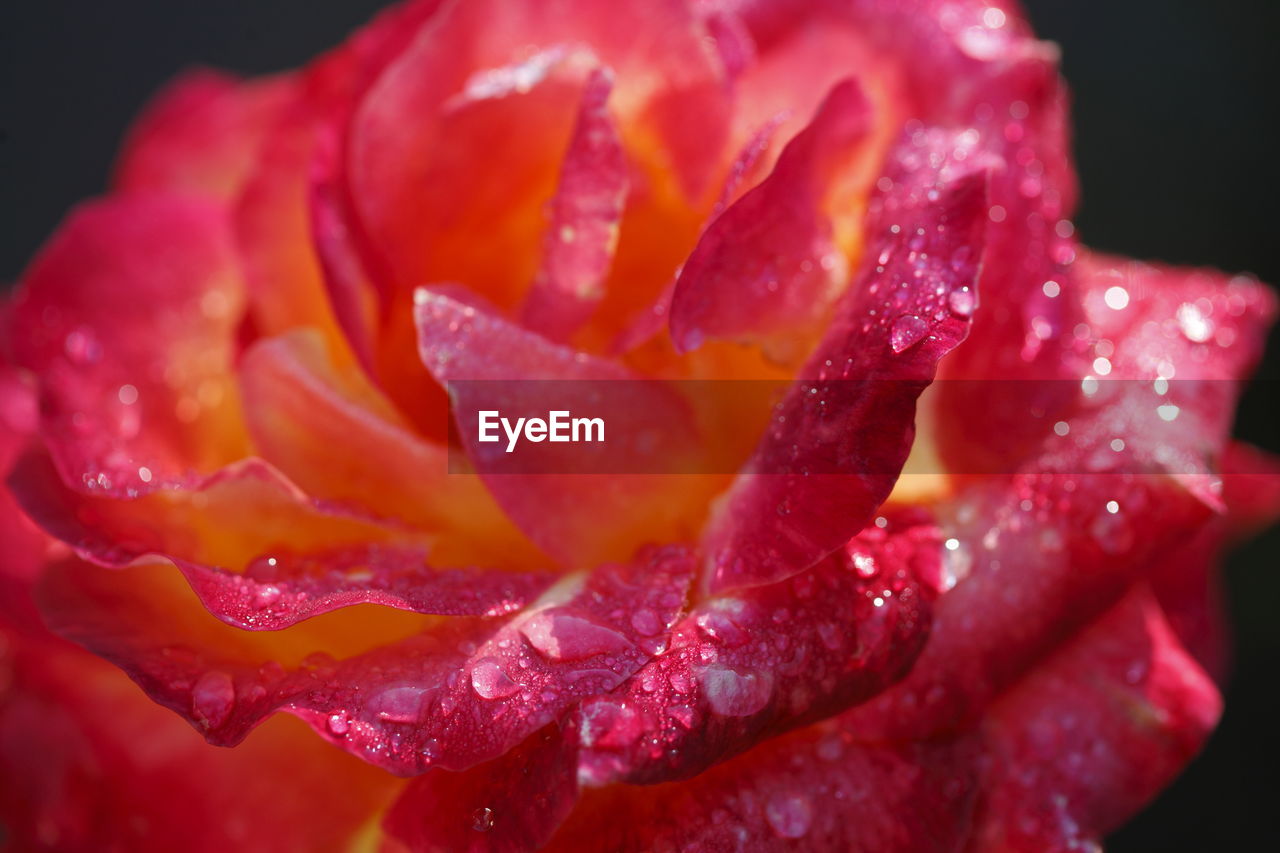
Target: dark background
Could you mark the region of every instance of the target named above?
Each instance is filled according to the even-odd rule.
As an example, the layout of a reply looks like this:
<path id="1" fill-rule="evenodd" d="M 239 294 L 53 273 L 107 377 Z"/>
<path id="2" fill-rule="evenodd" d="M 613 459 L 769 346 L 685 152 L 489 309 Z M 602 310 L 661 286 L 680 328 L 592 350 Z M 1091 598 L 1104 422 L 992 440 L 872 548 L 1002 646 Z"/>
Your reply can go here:
<path id="1" fill-rule="evenodd" d="M 1076 147 L 1085 201 L 1076 221 L 1084 241 L 1094 247 L 1144 258 L 1254 272 L 1267 282 L 1280 283 L 1280 138 L 1276 135 L 1280 92 L 1280 4 L 1270 0 L 1033 0 L 1027 4 L 1037 32 L 1063 46 L 1064 71 L 1074 90 Z M 196 62 L 253 74 L 295 66 L 338 40 L 383 4 L 372 0 L 141 0 L 101 3 L 84 0 L 13 0 L 0 6 L 0 283 L 11 283 L 72 203 L 101 191 L 122 132 L 147 97 L 173 73 Z M 1280 531 L 1275 530 L 1232 556 L 1227 567 L 1228 597 L 1237 637 L 1236 663 L 1222 726 L 1190 770 L 1143 814 L 1109 840 L 1109 851 L 1280 850 L 1280 785 L 1274 764 L 1280 755 L 1280 585 Z M 1245 398 L 1238 434 L 1280 452 L 1273 402 L 1280 372 L 1280 340 L 1273 334 L 1261 377 Z"/>

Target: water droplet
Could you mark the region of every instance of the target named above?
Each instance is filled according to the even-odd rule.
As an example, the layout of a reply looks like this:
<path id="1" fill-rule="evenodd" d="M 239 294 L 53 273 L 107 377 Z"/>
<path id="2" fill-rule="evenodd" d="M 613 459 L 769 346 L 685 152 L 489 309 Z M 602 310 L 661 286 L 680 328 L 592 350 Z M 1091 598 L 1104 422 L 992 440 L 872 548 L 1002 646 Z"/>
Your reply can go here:
<path id="1" fill-rule="evenodd" d="M 1177 319 L 1182 332 L 1191 342 L 1200 343 L 1207 341 L 1213 335 L 1213 324 L 1195 304 L 1189 303 L 1184 303 L 1177 309 Z"/>
<path id="2" fill-rule="evenodd" d="M 623 703 L 608 699 L 600 699 L 584 705 L 581 712 L 581 742 L 587 747 L 625 748 L 633 744 L 645 733 L 646 724 L 635 709 Z"/>
<path id="3" fill-rule="evenodd" d="M 915 344 L 925 335 L 929 327 L 927 322 L 916 315 L 905 314 L 898 317 L 893 324 L 890 331 L 890 345 L 895 353 L 901 353 Z"/>
<path id="4" fill-rule="evenodd" d="M 721 607 L 721 602 L 716 602 L 713 608 L 701 613 L 696 619 L 697 626 L 706 635 L 721 642 L 725 647 L 734 648 L 742 646 L 750 639 L 750 635 L 741 628 L 734 620 L 731 614 Z"/>
<path id="5" fill-rule="evenodd" d="M 1117 285 L 1108 288 L 1104 293 L 1104 301 L 1107 306 L 1114 310 L 1122 310 L 1128 306 L 1130 299 L 1128 292 L 1125 288 Z"/>
<path id="6" fill-rule="evenodd" d="M 253 603 L 257 609 L 265 609 L 278 601 L 281 596 L 281 590 L 276 585 L 268 584 L 258 588 L 254 596 Z"/>
<path id="7" fill-rule="evenodd" d="M 842 738 L 837 734 L 832 734 L 821 739 L 817 745 L 816 750 L 819 758 L 828 762 L 834 762 L 839 760 L 844 754 L 844 744 Z"/>
<path id="8" fill-rule="evenodd" d="M 478 832 L 487 832 L 491 830 L 494 824 L 494 813 L 493 809 L 486 807 L 482 807 L 473 812 L 471 818 L 471 825 L 473 829 Z"/>
<path id="9" fill-rule="evenodd" d="M 1105 511 L 1096 517 L 1090 527 L 1090 533 L 1103 551 L 1109 554 L 1120 554 L 1131 548 L 1134 542 L 1134 534 L 1127 521 L 1122 514 Z"/>
<path id="10" fill-rule="evenodd" d="M 420 685 L 401 685 L 384 689 L 369 700 L 368 707 L 379 719 L 395 723 L 416 723 L 421 717 L 428 695 L 432 692 L 430 688 Z"/>
<path id="11" fill-rule="evenodd" d="M 652 636 L 658 634 L 663 627 L 657 614 L 646 608 L 642 608 L 631 615 L 631 623 L 634 629 L 643 636 Z"/>
<path id="12" fill-rule="evenodd" d="M 557 661 L 570 661 L 581 660 L 603 654 L 620 654 L 632 649 L 633 645 L 626 637 L 617 631 L 566 611 L 562 608 L 553 608 L 532 614 L 520 627 L 520 631 L 534 648 L 548 660 Z"/>
<path id="13" fill-rule="evenodd" d="M 689 705 L 671 705 L 666 710 L 667 714 L 678 724 L 686 730 L 692 730 L 694 723 L 694 710 Z"/>
<path id="14" fill-rule="evenodd" d="M 853 556 L 853 564 L 856 574 L 863 579 L 872 579 L 878 574 L 879 570 L 877 562 L 871 555 L 858 553 Z"/>
<path id="15" fill-rule="evenodd" d="M 715 712 L 723 716 L 740 717 L 755 715 L 766 706 L 772 694 L 772 678 L 769 673 L 750 670 L 740 671 L 729 667 L 716 665 L 709 667 L 701 673 L 700 680 L 710 706 Z"/>
<path id="16" fill-rule="evenodd" d="M 773 795 L 767 802 L 765 809 L 766 818 L 772 829 L 782 838 L 795 839 L 803 837 L 809 830 L 812 823 L 813 813 L 812 805 L 808 797 L 798 792 Z"/>
<path id="17" fill-rule="evenodd" d="M 958 316 L 965 317 L 971 316 L 976 305 L 976 299 L 972 290 L 967 287 L 962 287 L 951 292 L 948 297 L 948 305 L 951 311 Z"/>
<path id="18" fill-rule="evenodd" d="M 198 679 L 192 689 L 192 710 L 197 719 L 210 728 L 216 728 L 226 721 L 233 707 L 235 699 L 235 688 L 232 678 L 225 672 L 213 670 L 205 673 Z"/>
<path id="19" fill-rule="evenodd" d="M 471 677 L 472 685 L 475 691 L 481 698 L 488 699 L 505 698 L 519 691 L 520 685 L 514 682 L 498 661 L 492 658 L 486 658 L 476 663 L 472 670 Z"/>
<path id="20" fill-rule="evenodd" d="M 337 736 L 344 736 L 349 730 L 349 721 L 345 711 L 336 711 L 329 715 L 327 722 L 327 726 L 330 732 Z"/>
<path id="21" fill-rule="evenodd" d="M 69 333 L 64 340 L 64 350 L 69 359 L 74 363 L 81 365 L 94 364 L 102 358 L 102 349 L 92 331 L 85 327 L 81 327 Z"/>

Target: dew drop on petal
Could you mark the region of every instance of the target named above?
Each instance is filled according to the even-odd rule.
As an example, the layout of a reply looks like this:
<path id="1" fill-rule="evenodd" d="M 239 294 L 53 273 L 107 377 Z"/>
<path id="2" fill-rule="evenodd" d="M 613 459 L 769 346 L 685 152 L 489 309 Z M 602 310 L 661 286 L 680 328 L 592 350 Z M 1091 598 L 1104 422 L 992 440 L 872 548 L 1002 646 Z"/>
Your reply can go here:
<path id="1" fill-rule="evenodd" d="M 1104 293 L 1104 301 L 1107 306 L 1114 310 L 1122 310 L 1128 306 L 1130 299 L 1128 291 L 1121 286 L 1115 285 L 1107 289 Z"/>
<path id="2" fill-rule="evenodd" d="M 349 730 L 349 721 L 346 712 L 342 711 L 336 711 L 327 717 L 327 726 L 330 732 L 337 736 L 344 736 Z"/>
<path id="3" fill-rule="evenodd" d="M 259 587 L 254 596 L 253 603 L 256 608 L 261 609 L 265 609 L 278 601 L 281 596 L 281 590 L 277 586 L 270 584 Z"/>
<path id="4" fill-rule="evenodd" d="M 853 564 L 855 571 L 859 577 L 866 579 L 874 578 L 879 573 L 879 568 L 873 556 L 866 554 L 856 554 L 853 558 Z"/>
<path id="5" fill-rule="evenodd" d="M 634 629 L 643 636 L 653 636 L 660 632 L 662 626 L 658 616 L 654 611 L 645 608 L 639 610 L 632 614 L 631 619 L 631 623 Z"/>
<path id="6" fill-rule="evenodd" d="M 1182 332 L 1187 339 L 1196 343 L 1202 343 L 1210 339 L 1213 333 L 1213 324 L 1195 304 L 1189 303 L 1184 303 L 1177 309 L 1177 319 Z"/>
<path id="7" fill-rule="evenodd" d="M 235 700 L 235 688 L 231 677 L 225 672 L 213 670 L 203 674 L 197 681 L 192 690 L 192 709 L 196 717 L 211 728 L 216 728 L 225 722 L 231 711 Z"/>
<path id="8" fill-rule="evenodd" d="M 948 297 L 948 305 L 952 312 L 958 316 L 967 317 L 972 314 L 976 304 L 974 292 L 969 287 L 962 287 L 951 292 Z"/>
<path id="9" fill-rule="evenodd" d="M 782 838 L 795 839 L 801 838 L 809 831 L 813 817 L 812 805 L 808 797 L 799 793 L 774 794 L 766 803 L 765 812 L 767 821 L 776 834 Z"/>
<path id="10" fill-rule="evenodd" d="M 487 807 L 482 807 L 473 812 L 471 818 L 471 827 L 477 832 L 487 832 L 492 829 L 494 822 L 494 813 L 492 809 Z"/>
<path id="11" fill-rule="evenodd" d="M 486 658 L 476 663 L 472 670 L 471 679 L 473 688 L 480 697 L 486 699 L 496 699 L 508 697 L 520 690 L 520 686 L 510 677 L 497 660 L 490 658 Z"/>
<path id="12" fill-rule="evenodd" d="M 420 721 L 427 697 L 431 691 L 427 688 L 415 685 L 401 685 L 387 688 L 370 699 L 369 704 L 370 709 L 376 712 L 379 719 L 396 723 L 414 723 Z"/>
<path id="13" fill-rule="evenodd" d="M 726 666 L 710 666 L 701 674 L 701 681 L 710 707 L 718 714 L 731 717 L 750 716 L 757 713 L 767 705 L 772 693 L 772 679 L 767 672 L 741 671 Z"/>
<path id="14" fill-rule="evenodd" d="M 890 345 L 895 353 L 901 353 L 915 344 L 924 337 L 929 328 L 928 323 L 920 317 L 910 314 L 905 314 L 900 316 L 894 321 L 890 330 Z"/>
<path id="15" fill-rule="evenodd" d="M 1134 534 L 1123 514 L 1113 513 L 1108 509 L 1096 517 L 1090 527 L 1090 533 L 1102 550 L 1109 554 L 1122 554 L 1131 548 L 1134 542 Z"/>
<path id="16" fill-rule="evenodd" d="M 552 608 L 534 614 L 522 624 L 520 631 L 534 648 L 547 659 L 553 661 L 568 661 L 581 660 L 601 654 L 618 654 L 631 650 L 632 644 L 626 637 L 613 629 L 568 612 L 560 608 Z"/>

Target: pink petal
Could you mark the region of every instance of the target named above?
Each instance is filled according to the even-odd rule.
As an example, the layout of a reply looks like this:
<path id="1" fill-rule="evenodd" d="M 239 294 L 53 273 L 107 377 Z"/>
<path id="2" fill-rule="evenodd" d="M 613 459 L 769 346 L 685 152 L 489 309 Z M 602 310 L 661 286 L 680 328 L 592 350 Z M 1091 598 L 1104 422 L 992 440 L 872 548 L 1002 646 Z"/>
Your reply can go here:
<path id="1" fill-rule="evenodd" d="M 1170 629 L 1188 653 L 1217 684 L 1224 684 L 1229 673 L 1231 634 L 1222 588 L 1221 565 L 1226 548 L 1226 526 L 1221 519 L 1213 519 L 1191 541 L 1152 572 L 1149 582 Z"/>
<path id="2" fill-rule="evenodd" d="M 919 132 L 895 150 L 887 176 L 892 186 L 874 198 L 868 220 L 869 239 L 863 267 L 821 344 L 801 373 L 809 381 L 796 387 L 782 405 L 746 472 L 739 478 L 703 539 L 712 562 L 707 580 L 712 592 L 780 580 L 809 566 L 861 529 L 890 491 L 912 444 L 916 398 L 932 379 L 937 361 L 965 337 L 974 305 L 975 278 L 985 220 L 984 162 L 955 155 L 968 150 L 961 134 Z"/>
<path id="3" fill-rule="evenodd" d="M 434 559 L 452 564 L 487 562 L 515 565 L 532 557 L 533 549 L 507 519 L 475 475 L 449 474 L 446 448 L 420 436 L 356 364 L 340 365 L 315 330 L 301 330 L 254 343 L 240 358 L 239 375 L 249 429 L 257 451 L 312 497 L 340 502 L 360 512 L 397 520 L 435 534 Z M 337 455 L 332 449 L 341 446 L 348 451 Z"/>
<path id="4" fill-rule="evenodd" d="M 482 568 L 436 569 L 427 562 L 429 538 L 315 503 L 259 461 L 229 468 L 187 492 L 155 494 L 132 501 L 84 496 L 63 486 L 45 456 L 32 454 L 19 461 L 10 480 L 26 512 L 47 532 L 72 546 L 79 554 L 101 565 L 118 569 L 158 555 L 174 562 L 208 610 L 224 622 L 252 630 L 277 630 L 314 616 L 357 603 L 372 603 L 423 613 L 478 615 L 510 612 L 529 602 L 551 583 L 552 575 L 536 572 L 519 573 Z"/>
<path id="5" fill-rule="evenodd" d="M 617 82 L 614 100 L 625 125 L 644 129 L 663 168 L 675 172 L 690 197 L 700 196 L 717 165 L 729 106 L 718 64 L 689 8 L 676 0 L 613 3 L 607 9 L 583 0 L 562 0 L 535 8 L 497 0 L 448 6 L 386 70 L 364 98 L 353 122 L 349 181 L 361 217 L 400 282 L 460 280 L 487 293 L 508 295 L 533 276 L 518 267 L 536 256 L 541 233 L 537 207 L 554 193 L 555 172 L 569 139 L 581 85 L 561 84 L 576 45 L 590 45 L 594 62 L 613 70 Z M 476 221 L 490 237 L 486 255 L 470 255 L 450 241 L 451 223 L 465 227 Z M 492 184 L 490 161 L 503 163 L 501 189 Z M 535 82 L 502 88 L 503 78 Z"/>
<path id="6" fill-rule="evenodd" d="M 1119 599 L 1133 582 L 1185 547 L 1211 514 L 1210 508 L 1171 478 L 1155 473 L 1081 473 L 1080 456 L 1057 462 L 1048 454 L 1010 482 L 992 478 L 959 494 L 950 504 L 937 509 L 948 544 L 950 589 L 938 600 L 930 640 L 906 680 L 852 713 L 859 730 L 868 738 L 925 737 L 967 724 L 997 695 L 1073 632 Z M 1076 455 L 1071 436 L 1061 440 Z"/>
<path id="7" fill-rule="evenodd" d="M 848 160 L 862 149 L 872 120 L 871 106 L 854 80 L 845 80 L 833 88 L 808 126 L 789 142 L 768 178 L 727 209 L 711 224 L 681 271 L 671 309 L 671 333 L 678 351 L 694 349 L 706 338 L 760 339 L 811 325 L 824 315 L 844 281 L 843 261 L 832 242 L 831 223 L 823 204 L 825 191 L 835 173 L 849 167 Z"/>
<path id="8" fill-rule="evenodd" d="M 498 853 L 534 850 L 541 847 L 568 815 L 576 801 L 578 791 L 573 751 L 568 748 L 557 726 L 551 725 L 532 734 L 529 738 L 500 757 L 459 774 L 439 769 L 422 775 L 409 784 L 391 808 L 383 822 L 387 832 L 413 850 L 444 850 L 477 853 Z"/>
<path id="9" fill-rule="evenodd" d="M 47 538 L 25 516 L 7 485 L 0 483 L 0 579 L 0 623 L 13 628 L 42 630 L 40 619 L 30 604 L 26 589 L 38 573 L 46 558 Z M 0 474 L 7 475 L 36 430 L 38 417 L 35 391 L 29 379 L 9 364 L 4 353 L 0 350 Z M 0 323 L 8 307 L 5 302 L 0 301 Z"/>
<path id="10" fill-rule="evenodd" d="M 1226 449 L 1242 384 L 1260 360 L 1268 331 L 1276 316 L 1276 297 L 1267 287 L 1246 276 L 1229 277 L 1213 271 L 1164 268 L 1087 253 L 1079 263 L 1088 347 L 1083 354 L 1095 371 L 1119 380 L 1166 380 L 1164 387 L 1156 388 L 1147 401 L 1163 408 L 1145 433 L 1162 433 L 1167 443 L 1196 448 L 1206 445 L 1215 456 Z"/>
<path id="11" fill-rule="evenodd" d="M 586 84 L 578 118 L 562 165 L 556 194 L 551 202 L 549 228 L 543 239 L 543 261 L 523 307 L 524 326 L 556 339 L 567 339 L 589 316 L 603 295 L 603 284 L 613 256 L 628 185 L 627 164 L 618 131 L 605 106 L 613 82 L 609 73 L 596 69 Z"/>
<path id="12" fill-rule="evenodd" d="M 776 115 L 756 130 L 731 164 L 712 214 L 711 223 L 736 199 L 745 186 L 749 188 L 754 171 L 759 167 L 782 120 Z M 671 308 L 679 278 L 672 278 L 650 305 L 646 306 L 626 323 L 610 345 L 609 352 L 617 354 L 627 353 L 651 340 L 668 329 Z"/>
<path id="13" fill-rule="evenodd" d="M 510 457 L 502 443 L 482 444 L 474 427 L 478 411 L 503 403 L 499 410 L 529 414 L 534 407 L 610 411 L 609 428 L 619 435 L 656 434 L 660 443 L 653 453 L 687 453 L 697 448 L 695 428 L 684 399 L 661 383 L 645 382 L 620 365 L 561 346 L 480 309 L 462 303 L 438 289 L 419 289 L 415 308 L 421 360 L 439 384 L 450 383 L 461 444 L 493 494 L 515 523 L 541 548 L 564 565 L 582 565 L 627 554 L 643 542 L 685 539 L 689 517 L 708 496 L 706 483 L 691 488 L 688 482 L 662 474 L 631 473 L 612 476 L 604 484 L 597 475 L 571 473 L 581 469 L 574 460 L 584 445 L 538 445 L 553 453 L 564 447 L 571 449 L 524 473 L 504 467 Z M 632 471 L 644 471 L 645 450 L 640 447 Z"/>
<path id="14" fill-rule="evenodd" d="M 1223 474 L 1223 495 L 1234 534 L 1247 536 L 1259 532 L 1280 520 L 1280 457 L 1242 442 L 1232 442 L 1226 449 L 1221 466 Z"/>
<path id="15" fill-rule="evenodd" d="M 300 71 L 296 96 L 287 104 L 266 134 L 258 159 L 236 203 L 235 234 L 249 288 L 251 329 L 270 336 L 302 325 L 322 329 L 336 353 L 349 345 L 368 367 L 369 353 L 362 324 L 369 295 L 363 278 L 370 259 L 364 236 L 350 215 L 343 167 L 343 148 L 334 139 L 346 125 L 354 105 L 383 67 L 400 53 L 436 10 L 437 0 L 420 0 L 389 7 L 339 46 Z"/>
<path id="16" fill-rule="evenodd" d="M 1213 684 L 1177 642 L 1147 591 L 1138 589 L 999 701 L 983 724 L 990 761 L 970 849 L 1024 851 L 1071 850 L 1097 846 L 1099 838 L 1121 824 L 1173 780 L 1203 744 L 1221 713 L 1221 698 Z"/>
<path id="17" fill-rule="evenodd" d="M 0 632 L 6 644 L 6 678 L 0 689 L 0 777 L 13 782 L 0 787 L 0 812 L 9 848 L 26 850 L 129 851 L 164 853 L 178 849 L 201 853 L 231 850 L 266 853 L 289 849 L 319 849 L 357 843 L 369 820 L 395 791 L 398 780 L 316 740 L 301 722 L 281 717 L 234 751 L 211 746 L 175 715 L 153 702 L 109 663 L 42 631 L 36 637 Z"/>
<path id="18" fill-rule="evenodd" d="M 457 771 L 496 758 L 585 698 L 614 688 L 648 661 L 681 611 L 693 564 L 686 551 L 651 550 L 629 565 L 607 565 L 556 587 L 536 606 L 499 625 L 490 620 L 461 618 L 430 623 L 377 648 L 369 634 L 344 641 L 353 651 L 336 658 L 319 650 L 298 662 L 299 649 L 341 648 L 330 635 L 340 617 L 358 618 L 353 607 L 285 632 L 246 633 L 201 616 L 198 604 L 157 567 L 133 567 L 110 571 L 70 561 L 50 570 L 42 591 L 42 608 L 52 628 L 125 669 L 153 699 L 187 717 L 212 743 L 232 745 L 277 709 L 302 717 L 332 743 L 392 772 L 409 776 L 437 766 Z M 657 619 L 657 639 L 634 628 L 629 617 L 634 609 L 649 609 Z M 558 635 L 571 645 L 584 632 L 588 634 L 569 655 L 544 639 Z M 398 624 L 384 619 L 384 633 Z"/>
<path id="19" fill-rule="evenodd" d="M 378 324 L 378 294 L 376 282 L 368 275 L 357 235 L 352 233 L 351 215 L 343 191 L 341 165 L 341 147 L 334 127 L 317 130 L 309 184 L 309 219 L 316 257 L 323 274 L 323 280 L 334 317 L 361 366 L 371 375 L 376 375 L 375 337 Z"/>
<path id="20" fill-rule="evenodd" d="M 201 70 L 183 73 L 152 100 L 128 134 L 112 181 L 117 191 L 161 191 L 231 200 L 243 185 L 256 160 L 265 134 L 286 103 L 294 96 L 297 80 L 284 76 L 244 82 L 218 72 Z"/>
<path id="21" fill-rule="evenodd" d="M 819 724 L 774 740 L 687 781 L 657 786 L 614 786 L 589 792 L 545 850 L 577 853 L 666 850 L 786 850 L 944 853 L 958 849 L 967 832 L 973 803 L 974 777 L 970 747 L 944 741 L 894 745 L 854 745 L 841 723 Z"/>
<path id="22" fill-rule="evenodd" d="M 27 270 L 14 302 L 10 333 L 17 364 L 36 373 L 42 401 L 42 433 L 66 481 L 82 491 L 119 495 L 151 491 L 162 484 L 186 482 L 192 474 L 209 472 L 244 455 L 246 443 L 230 369 L 243 292 L 224 209 L 218 203 L 137 194 L 90 203 L 75 210 Z"/>
<path id="23" fill-rule="evenodd" d="M 585 703 L 576 717 L 582 745 L 580 777 L 596 786 L 615 781 L 650 783 L 688 777 L 776 735 L 832 715 L 874 695 L 904 675 L 923 646 L 930 621 L 929 593 L 920 578 L 937 576 L 942 546 L 935 527 L 906 520 L 903 528 L 888 533 L 874 526 L 811 570 L 778 583 L 703 602 L 676 625 L 670 649 L 643 667 L 616 691 Z M 631 619 L 656 623 L 653 614 L 637 611 Z"/>

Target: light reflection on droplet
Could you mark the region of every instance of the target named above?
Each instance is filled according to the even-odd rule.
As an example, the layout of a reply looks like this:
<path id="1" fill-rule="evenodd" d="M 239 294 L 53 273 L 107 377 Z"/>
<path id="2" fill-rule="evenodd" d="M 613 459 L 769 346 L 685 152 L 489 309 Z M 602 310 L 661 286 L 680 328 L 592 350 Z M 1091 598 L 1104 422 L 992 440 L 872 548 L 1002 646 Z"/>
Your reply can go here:
<path id="1" fill-rule="evenodd" d="M 1126 289 L 1117 285 L 1107 289 L 1104 294 L 1104 300 L 1107 306 L 1115 310 L 1122 310 L 1128 306 L 1130 298 Z"/>

